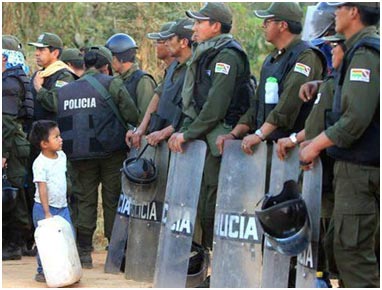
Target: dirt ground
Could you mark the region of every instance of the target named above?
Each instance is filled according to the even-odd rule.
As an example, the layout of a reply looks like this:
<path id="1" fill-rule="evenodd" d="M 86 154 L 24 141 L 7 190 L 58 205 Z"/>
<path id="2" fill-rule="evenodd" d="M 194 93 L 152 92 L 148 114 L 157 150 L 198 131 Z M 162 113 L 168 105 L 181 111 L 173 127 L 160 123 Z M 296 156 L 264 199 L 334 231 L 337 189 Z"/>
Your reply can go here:
<path id="1" fill-rule="evenodd" d="M 123 273 L 113 274 L 104 273 L 104 265 L 107 253 L 106 250 L 96 251 L 92 253 L 94 269 L 83 269 L 83 276 L 80 282 L 68 287 L 73 288 L 151 288 L 153 285 L 146 283 L 141 283 L 130 280 L 126 280 Z M 48 288 L 46 284 L 37 282 L 33 279 L 36 272 L 36 261 L 35 257 L 22 257 L 22 260 L 12 261 L 2 261 L 2 288 Z"/>

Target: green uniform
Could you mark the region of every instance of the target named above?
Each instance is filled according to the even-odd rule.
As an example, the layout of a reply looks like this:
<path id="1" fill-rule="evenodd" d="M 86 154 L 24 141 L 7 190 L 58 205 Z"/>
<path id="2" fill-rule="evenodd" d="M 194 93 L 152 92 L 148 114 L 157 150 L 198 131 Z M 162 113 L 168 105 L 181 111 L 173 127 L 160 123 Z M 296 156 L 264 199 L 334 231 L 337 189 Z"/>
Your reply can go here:
<path id="1" fill-rule="evenodd" d="M 377 259 L 374 251 L 375 233 L 379 227 L 380 181 L 380 172 L 379 167 L 370 166 L 337 160 L 334 167 L 334 176 L 335 204 L 333 216 L 334 228 L 334 253 L 340 275 L 346 287 L 379 287 L 379 275 Z M 341 148 L 352 148 L 353 144 L 359 140 L 365 130 L 370 125 L 376 113 L 379 121 L 380 79 L 380 60 L 379 53 L 369 48 L 362 47 L 356 51 L 347 69 L 342 89 L 341 102 L 342 116 L 334 125 L 328 128 L 325 132 L 329 139 L 337 146 Z M 344 43 L 349 51 L 358 40 L 367 36 L 377 37 L 375 28 L 367 27 L 350 38 Z M 359 71 L 365 72 L 360 76 Z"/>
<path id="2" fill-rule="evenodd" d="M 104 214 L 104 228 L 105 236 L 110 240 L 112 228 L 114 221 L 118 200 L 121 190 L 121 184 L 120 169 L 126 156 L 126 152 L 122 151 L 113 152 L 108 156 L 101 158 L 75 161 L 71 161 L 74 176 L 73 193 L 72 210 L 75 217 L 74 224 L 81 236 L 88 240 L 83 244 L 91 244 L 91 238 L 96 228 L 97 214 L 98 190 L 99 185 L 102 184 L 102 202 Z M 111 82 L 108 90 L 113 100 L 120 112 L 121 116 L 126 123 L 135 125 L 138 118 L 138 111 L 132 99 L 128 93 L 120 78 L 114 78 Z M 89 69 L 86 74 L 93 75 L 98 72 Z"/>
<path id="3" fill-rule="evenodd" d="M 212 85 L 207 95 L 201 111 L 197 113 L 192 101 L 193 91 L 195 80 L 194 72 L 199 60 L 210 48 L 231 38 L 230 36 L 223 34 L 200 44 L 196 48 L 188 65 L 188 69 L 185 79 L 185 84 L 183 88 L 183 109 L 186 116 L 182 130 L 186 141 L 197 139 L 207 140 L 209 133 L 219 130 L 222 126 L 230 104 L 234 94 L 235 84 L 238 77 L 243 75 L 245 70 L 245 63 L 239 53 L 232 49 L 223 49 L 210 63 L 208 69 L 212 74 Z M 212 248 L 215 209 L 218 179 L 221 157 L 212 155 L 211 146 L 215 141 L 218 134 L 211 134 L 216 137 L 211 139 L 208 148 L 205 164 L 198 208 L 198 217 L 201 223 L 203 233 L 202 244 Z M 219 72 L 219 67 L 218 63 L 230 66 L 228 72 Z M 227 133 L 231 130 L 227 127 Z"/>
<path id="4" fill-rule="evenodd" d="M 154 94 L 154 90 L 156 87 L 156 85 L 152 78 L 146 75 L 144 75 L 138 82 L 136 90 L 137 100 L 137 105 L 139 112 L 140 112 L 138 121 L 139 123 L 142 121 L 145 114 L 147 108 Z M 127 72 L 125 72 L 118 77 L 116 78 L 120 78 L 125 82 L 130 78 L 133 73 L 139 69 L 138 64 L 135 63 Z"/>

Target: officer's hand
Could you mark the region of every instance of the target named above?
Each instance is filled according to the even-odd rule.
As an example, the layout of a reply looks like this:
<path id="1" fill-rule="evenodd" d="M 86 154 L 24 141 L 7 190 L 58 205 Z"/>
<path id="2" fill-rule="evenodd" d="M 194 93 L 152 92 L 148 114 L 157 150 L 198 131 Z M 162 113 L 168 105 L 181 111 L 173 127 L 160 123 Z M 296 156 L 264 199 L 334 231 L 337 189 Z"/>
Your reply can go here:
<path id="1" fill-rule="evenodd" d="M 299 98 L 305 102 L 307 102 L 313 99 L 316 95 L 318 91 L 318 84 L 316 81 L 312 81 L 304 84 L 300 87 L 299 94 Z"/>
<path id="2" fill-rule="evenodd" d="M 296 146 L 290 139 L 289 137 L 285 137 L 287 138 L 282 138 L 277 141 L 277 150 L 276 148 L 277 155 L 280 160 L 285 160 L 288 154 L 288 152 Z"/>
<path id="3" fill-rule="evenodd" d="M 254 152 L 252 148 L 258 144 L 262 142 L 262 141 L 259 136 L 256 135 L 256 134 L 252 134 L 245 137 L 242 142 L 242 148 L 243 152 L 249 155 L 253 155 Z"/>
<path id="4" fill-rule="evenodd" d="M 219 135 L 216 140 L 216 145 L 221 155 L 223 154 L 224 144 L 225 141 L 228 140 L 233 140 L 235 139 L 232 134 L 228 134 L 224 135 Z"/>
<path id="5" fill-rule="evenodd" d="M 170 137 L 174 130 L 173 131 L 172 125 L 161 130 L 153 132 L 146 137 L 147 142 L 152 146 L 156 146 L 161 142 L 164 140 L 165 140 Z"/>
<path id="6" fill-rule="evenodd" d="M 168 142 L 169 149 L 173 152 L 178 152 L 183 153 L 182 145 L 185 141 L 184 138 L 183 133 L 174 133 L 170 138 Z"/>
<path id="7" fill-rule="evenodd" d="M 41 75 L 41 71 L 40 71 L 36 73 L 33 83 L 34 87 L 37 92 L 39 92 L 42 87 L 43 83 L 44 83 L 44 79 Z"/>
<path id="8" fill-rule="evenodd" d="M 316 150 L 314 146 L 312 146 L 312 142 L 313 141 L 310 140 L 303 142 L 300 145 L 299 157 L 300 161 L 300 166 L 302 170 L 309 170 L 313 168 L 313 161 L 319 156 L 320 152 Z"/>
<path id="9" fill-rule="evenodd" d="M 2 160 L 2 168 L 6 168 L 7 166 L 7 159 L 3 157 Z"/>
<path id="10" fill-rule="evenodd" d="M 131 130 L 130 130 L 126 133 L 125 140 L 126 144 L 130 147 L 132 146 L 135 148 L 139 149 L 141 146 L 141 140 L 143 133 L 138 127 L 135 131 Z"/>

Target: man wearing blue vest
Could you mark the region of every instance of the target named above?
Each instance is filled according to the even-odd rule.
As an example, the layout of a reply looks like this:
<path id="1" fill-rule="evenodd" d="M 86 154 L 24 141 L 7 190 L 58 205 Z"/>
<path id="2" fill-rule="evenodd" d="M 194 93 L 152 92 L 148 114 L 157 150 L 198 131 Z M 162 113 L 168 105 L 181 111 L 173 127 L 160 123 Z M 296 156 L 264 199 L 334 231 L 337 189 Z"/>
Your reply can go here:
<path id="1" fill-rule="evenodd" d="M 327 129 L 309 143 L 303 145 L 300 154 L 301 163 L 310 164 L 325 148 L 330 156 L 335 159 L 334 176 L 335 205 L 332 220 L 334 224 L 334 250 L 337 266 L 345 287 L 363 288 L 370 287 L 379 287 L 379 274 L 377 258 L 375 251 L 375 234 L 379 227 L 380 181 L 380 84 L 380 57 L 379 53 L 380 40 L 375 27 L 379 22 L 380 16 L 380 7 L 379 2 L 337 2 L 331 4 L 337 6 L 336 13 L 336 31 L 344 35 L 346 39 L 345 44 L 347 50 L 336 81 L 336 87 L 332 111 L 326 114 Z"/>

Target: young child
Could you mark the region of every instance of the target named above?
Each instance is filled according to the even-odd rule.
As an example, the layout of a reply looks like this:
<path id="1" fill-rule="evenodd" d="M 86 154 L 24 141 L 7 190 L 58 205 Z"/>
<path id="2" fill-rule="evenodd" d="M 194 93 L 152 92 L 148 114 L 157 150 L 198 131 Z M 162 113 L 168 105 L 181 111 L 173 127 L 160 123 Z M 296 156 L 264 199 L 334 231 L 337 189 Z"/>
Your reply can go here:
<path id="1" fill-rule="evenodd" d="M 33 182 L 36 184 L 35 201 L 33 209 L 33 222 L 36 229 L 40 220 L 50 218 L 56 215 L 60 215 L 72 225 L 69 210 L 67 204 L 67 182 L 66 178 L 67 164 L 67 159 L 65 154 L 62 150 L 63 141 L 60 135 L 60 131 L 56 122 L 49 120 L 41 120 L 33 123 L 29 139 L 32 145 L 40 149 L 42 151 L 33 163 Z M 45 278 L 40 259 L 37 253 L 37 273 L 34 279 L 39 282 L 45 282 Z"/>

